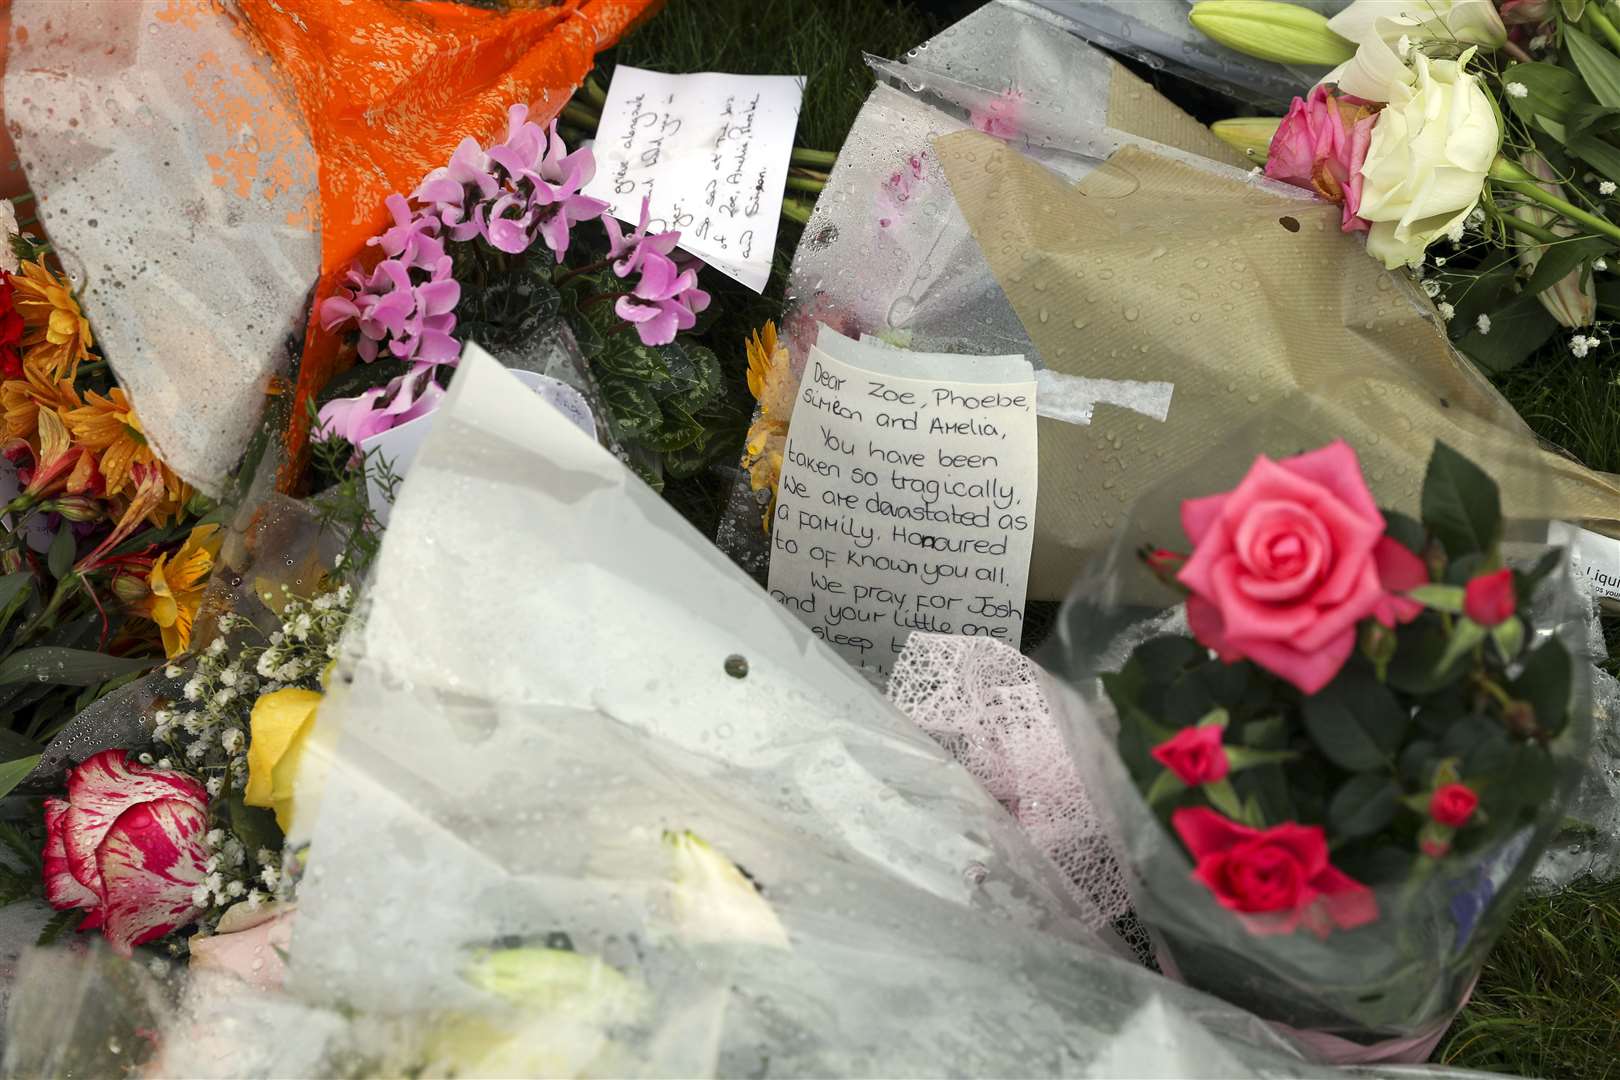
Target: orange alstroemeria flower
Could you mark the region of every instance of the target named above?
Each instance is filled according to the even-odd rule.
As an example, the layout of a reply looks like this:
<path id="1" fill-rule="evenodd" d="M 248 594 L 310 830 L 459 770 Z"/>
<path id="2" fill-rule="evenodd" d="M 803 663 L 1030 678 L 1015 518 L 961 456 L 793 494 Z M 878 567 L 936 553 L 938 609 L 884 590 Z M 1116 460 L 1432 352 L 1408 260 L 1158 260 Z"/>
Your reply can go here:
<path id="1" fill-rule="evenodd" d="M 101 471 L 106 480 L 108 495 L 120 494 L 132 483 L 131 466 L 136 465 L 158 466 L 158 459 L 148 443 L 140 422 L 122 389 L 113 387 L 106 398 L 92 391 L 85 394 L 85 405 L 66 414 L 65 418 L 78 442 L 99 454 Z"/>
<path id="2" fill-rule="evenodd" d="M 72 440 L 62 419 L 54 409 L 40 409 L 36 417 L 39 447 L 36 454 L 33 446 L 25 440 L 13 439 L 6 445 L 6 456 L 31 455 L 35 459 L 33 472 L 23 493 L 36 501 L 64 492 L 75 495 L 87 493 L 99 495 L 102 489 L 102 481 L 94 454 Z"/>
<path id="3" fill-rule="evenodd" d="M 12 276 L 15 308 L 23 319 L 26 332 L 22 340 L 25 367 L 32 367 L 57 379 L 73 379 L 80 362 L 88 357 L 93 338 L 90 326 L 68 286 L 48 270 L 42 259 L 34 263 L 22 263 L 19 274 Z"/>
<path id="4" fill-rule="evenodd" d="M 148 575 L 149 594 L 136 610 L 159 626 L 167 657 L 172 659 L 189 649 L 194 620 L 202 600 L 206 584 L 223 539 L 216 524 L 197 526 L 171 560 L 168 555 L 159 555 Z"/>
<path id="5" fill-rule="evenodd" d="M 63 413 L 79 408 L 82 404 L 70 381 L 63 379 L 53 379 L 48 373 L 26 365 L 24 378 L 0 382 L 0 430 L 6 438 L 21 439 L 38 445 L 38 414 L 42 408 Z"/>

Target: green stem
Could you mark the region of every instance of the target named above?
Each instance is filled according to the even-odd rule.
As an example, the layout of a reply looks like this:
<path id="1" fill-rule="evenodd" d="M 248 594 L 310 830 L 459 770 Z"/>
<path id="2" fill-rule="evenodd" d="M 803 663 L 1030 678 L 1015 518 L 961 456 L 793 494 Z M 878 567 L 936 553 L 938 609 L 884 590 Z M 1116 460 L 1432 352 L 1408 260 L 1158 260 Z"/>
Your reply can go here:
<path id="1" fill-rule="evenodd" d="M 1577 238 L 1573 237 L 1561 237 L 1547 228 L 1528 222 L 1509 213 L 1501 216 L 1503 224 L 1537 239 L 1544 243 L 1549 244 Z"/>
<path id="2" fill-rule="evenodd" d="M 35 200 L 35 195 L 30 191 L 11 198 L 11 202 L 15 205 L 20 205 Z"/>
<path id="3" fill-rule="evenodd" d="M 1534 176 L 1517 164 L 1499 156 L 1490 167 L 1489 175 L 1504 186 L 1556 211 L 1569 220 L 1620 243 L 1620 227 L 1600 216 L 1582 209 L 1546 191 Z"/>
<path id="4" fill-rule="evenodd" d="M 781 211 L 782 216 L 803 225 L 808 225 L 813 208 L 804 204 L 791 199 L 783 199 Z"/>
<path id="5" fill-rule="evenodd" d="M 43 609 L 20 628 L 15 639 L 19 643 L 26 641 L 40 628 L 49 629 L 54 623 L 54 616 L 79 582 L 78 576 L 70 573 L 59 580 L 53 594 Z"/>
<path id="6" fill-rule="evenodd" d="M 594 273 L 606 268 L 612 263 L 614 257 L 610 256 L 593 263 L 570 270 L 553 280 L 553 284 L 560 286 L 575 278 L 588 273 Z"/>
<path id="7" fill-rule="evenodd" d="M 791 164 L 817 168 L 830 169 L 836 162 L 838 153 L 795 147 L 791 153 Z"/>
<path id="8" fill-rule="evenodd" d="M 583 87 L 587 100 L 599 111 L 605 106 L 606 92 L 595 79 L 594 73 L 586 77 Z"/>
<path id="9" fill-rule="evenodd" d="M 788 176 L 786 183 L 786 189 L 816 193 L 823 191 L 825 187 L 825 181 L 795 176 Z"/>
<path id="10" fill-rule="evenodd" d="M 1620 30 L 1617 30 L 1614 24 L 1602 11 L 1598 3 L 1594 2 L 1589 4 L 1582 20 L 1594 26 L 1606 40 L 1612 50 L 1620 54 Z"/>
<path id="11" fill-rule="evenodd" d="M 600 124 L 600 115 L 592 111 L 582 103 L 576 100 L 570 100 L 564 107 L 561 114 L 563 119 L 580 127 L 585 130 L 594 132 Z"/>

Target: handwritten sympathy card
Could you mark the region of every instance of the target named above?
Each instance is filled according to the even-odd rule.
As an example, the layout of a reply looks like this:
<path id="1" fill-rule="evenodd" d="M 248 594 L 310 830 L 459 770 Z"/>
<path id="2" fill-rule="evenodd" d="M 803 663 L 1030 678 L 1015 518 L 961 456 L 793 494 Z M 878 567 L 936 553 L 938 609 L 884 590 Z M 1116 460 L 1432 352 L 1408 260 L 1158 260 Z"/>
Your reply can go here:
<path id="1" fill-rule="evenodd" d="M 886 677 L 912 630 L 989 636 L 1017 648 L 1021 639 L 1037 492 L 1036 387 L 1029 361 L 1019 356 L 985 357 L 899 351 L 851 340 L 822 327 L 811 351 L 791 422 L 772 525 L 769 592 L 874 682 Z"/>
<path id="2" fill-rule="evenodd" d="M 744 76 L 715 73 L 669 75 L 621 65 L 615 69 L 594 146 L 598 170 L 584 194 L 607 201 L 614 216 L 631 225 L 637 224 L 644 196 L 650 200 L 651 230 L 680 230 L 680 247 L 759 293 L 768 280 L 805 80 L 796 76 Z"/>

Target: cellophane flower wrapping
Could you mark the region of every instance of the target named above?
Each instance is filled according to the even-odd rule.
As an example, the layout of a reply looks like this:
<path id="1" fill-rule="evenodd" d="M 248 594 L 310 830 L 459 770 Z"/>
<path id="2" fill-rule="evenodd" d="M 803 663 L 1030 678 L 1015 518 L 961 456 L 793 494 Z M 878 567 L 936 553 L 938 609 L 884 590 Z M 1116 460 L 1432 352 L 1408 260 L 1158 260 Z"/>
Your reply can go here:
<path id="1" fill-rule="evenodd" d="M 1090 799 L 1099 807 L 1129 885 L 1134 913 L 1146 927 L 1157 963 L 1166 974 L 1237 1004 L 1273 1022 L 1317 1056 L 1343 1059 L 1358 1046 L 1417 1044 L 1441 1033 L 1471 992 L 1486 956 L 1524 893 L 1539 859 L 1562 825 L 1572 794 L 1585 777 L 1593 711 L 1592 608 L 1564 561 L 1534 596 L 1534 635 L 1557 635 L 1575 663 L 1570 722 L 1547 746 L 1553 766 L 1535 804 L 1517 810 L 1516 825 L 1482 847 L 1430 861 L 1426 870 L 1368 882 L 1379 915 L 1370 924 L 1317 936 L 1302 925 L 1291 933 L 1255 933 L 1193 876 L 1194 861 L 1133 780 L 1117 746 L 1121 721 L 1098 676 L 1121 670 L 1137 646 L 1168 634 L 1190 638 L 1184 603 L 1137 558 L 1142 545 L 1186 551 L 1187 537 L 1162 512 L 1190 492 L 1217 493 L 1232 490 L 1260 453 L 1278 459 L 1321 445 L 1325 413 L 1311 398 L 1301 396 L 1224 445 L 1191 473 L 1168 478 L 1122 521 L 1119 540 L 1108 554 L 1084 567 L 1039 658 L 1052 676 L 1046 689 Z M 1533 561 L 1544 549 L 1532 542 L 1514 544 L 1511 531 L 1502 553 L 1511 563 Z"/>
<path id="2" fill-rule="evenodd" d="M 292 840 L 303 868 L 281 991 L 194 975 L 176 1004 L 153 988 L 145 966 L 55 949 L 25 956 L 4 1050 L 7 1075 L 110 1074 L 135 1066 L 152 1075 L 998 1075 L 1324 1076 L 1252 1014 L 1152 973 L 1111 933 L 970 775 L 783 611 L 617 461 L 481 355 L 466 359 L 394 509 L 391 527 L 299 768 Z"/>

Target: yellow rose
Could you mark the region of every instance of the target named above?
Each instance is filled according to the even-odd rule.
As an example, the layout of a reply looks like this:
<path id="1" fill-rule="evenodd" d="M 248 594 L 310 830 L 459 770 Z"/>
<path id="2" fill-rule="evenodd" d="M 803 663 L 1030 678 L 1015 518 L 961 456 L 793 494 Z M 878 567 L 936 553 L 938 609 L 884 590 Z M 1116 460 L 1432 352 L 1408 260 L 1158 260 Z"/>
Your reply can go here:
<path id="1" fill-rule="evenodd" d="M 1427 245 L 1460 225 L 1479 202 L 1487 173 L 1499 147 L 1502 135 L 1496 112 L 1477 78 L 1464 71 L 1471 49 L 1456 61 L 1431 60 L 1422 53 L 1413 52 L 1415 82 L 1411 87 L 1400 87 L 1377 119 L 1361 173 L 1363 184 L 1357 215 L 1372 223 L 1366 249 L 1390 268 L 1420 263 Z"/>
<path id="2" fill-rule="evenodd" d="M 295 817 L 294 796 L 299 765 L 323 695 L 315 691 L 290 688 L 263 695 L 255 704 L 251 713 L 248 758 L 249 777 L 244 797 L 247 805 L 272 809 L 284 834 L 291 836 Z"/>

